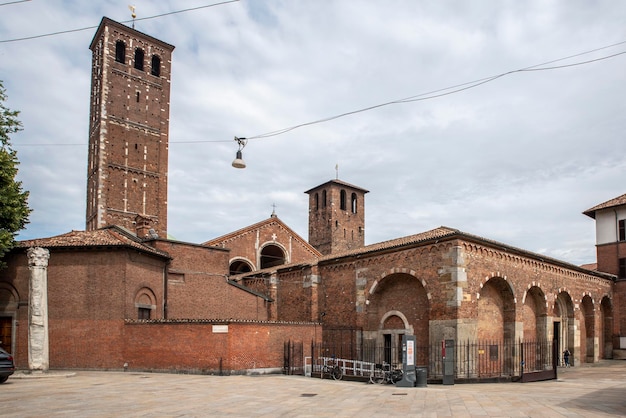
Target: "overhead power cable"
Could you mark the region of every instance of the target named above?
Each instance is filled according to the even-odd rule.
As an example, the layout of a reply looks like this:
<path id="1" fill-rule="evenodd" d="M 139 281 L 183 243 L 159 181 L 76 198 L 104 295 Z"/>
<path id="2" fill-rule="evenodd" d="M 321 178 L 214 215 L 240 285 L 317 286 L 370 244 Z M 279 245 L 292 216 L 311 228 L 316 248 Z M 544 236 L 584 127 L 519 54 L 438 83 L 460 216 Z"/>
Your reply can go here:
<path id="1" fill-rule="evenodd" d="M 27 2 L 32 0 L 15 0 L 17 1 L 13 1 L 2 3 L 0 3 L 0 6 L 12 5 L 13 4 L 22 3 Z"/>
<path id="2" fill-rule="evenodd" d="M 198 10 L 213 7 L 230 3 L 238 2 L 240 0 L 228 0 L 217 3 L 179 10 L 141 18 L 137 18 L 119 22 L 122 23 L 130 23 L 138 21 L 153 19 L 175 14 Z M 19 38 L 0 40 L 0 43 L 5 43 L 22 41 L 35 39 L 82 31 L 95 29 L 99 26 L 92 26 L 49 33 Z M 12 3 L 4 3 L 8 5 Z"/>
<path id="3" fill-rule="evenodd" d="M 626 54 L 626 50 L 621 52 L 593 59 L 555 66 L 546 66 L 559 62 L 624 44 L 626 44 L 626 40 L 617 43 L 553 60 L 519 69 L 513 70 L 476 80 L 460 84 L 383 103 L 378 104 L 320 119 L 269 132 L 240 139 L 263 139 L 276 136 L 304 127 L 322 123 L 348 116 L 392 105 L 409 103 L 428 100 L 438 98 L 468 90 L 516 73 L 540 71 L 548 71 L 584 65 L 605 60 Z M 213 143 L 232 143 L 232 140 L 208 140 L 186 141 L 171 141 L 170 144 Z M 39 145 L 50 146 L 87 145 L 85 144 L 14 144 L 24 146 L 34 146 Z"/>
<path id="4" fill-rule="evenodd" d="M 314 121 L 300 124 L 290 127 L 257 135 L 245 137 L 247 140 L 254 139 L 263 139 L 283 134 L 305 126 L 309 126 L 330 121 L 344 117 L 392 105 L 421 101 L 438 98 L 471 89 L 512 74 L 524 72 L 553 70 L 576 66 L 583 65 L 608 59 L 621 55 L 626 54 L 626 51 L 590 60 L 557 66 L 545 67 L 544 66 L 601 50 L 620 45 L 626 43 L 626 40 L 618 43 L 562 58 L 531 66 L 515 70 L 508 71 L 500 74 L 433 91 L 367 107 L 347 112 Z"/>

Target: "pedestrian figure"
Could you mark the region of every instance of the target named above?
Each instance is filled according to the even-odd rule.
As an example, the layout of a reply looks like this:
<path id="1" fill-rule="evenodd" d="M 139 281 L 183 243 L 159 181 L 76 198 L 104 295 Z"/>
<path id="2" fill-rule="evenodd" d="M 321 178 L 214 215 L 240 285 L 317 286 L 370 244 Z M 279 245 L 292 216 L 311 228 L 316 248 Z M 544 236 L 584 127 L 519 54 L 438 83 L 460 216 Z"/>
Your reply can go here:
<path id="1" fill-rule="evenodd" d="M 570 367 L 569 359 L 571 354 L 569 350 L 568 351 L 567 347 L 563 353 L 564 360 L 565 366 L 566 367 Z"/>

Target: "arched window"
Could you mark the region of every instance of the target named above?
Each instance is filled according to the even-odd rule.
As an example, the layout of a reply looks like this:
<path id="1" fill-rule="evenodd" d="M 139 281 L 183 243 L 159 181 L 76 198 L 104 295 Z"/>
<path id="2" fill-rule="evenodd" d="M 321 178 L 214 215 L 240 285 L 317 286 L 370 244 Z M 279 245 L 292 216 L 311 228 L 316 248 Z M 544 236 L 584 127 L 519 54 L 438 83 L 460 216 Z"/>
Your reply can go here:
<path id="1" fill-rule="evenodd" d="M 357 197 L 356 193 L 352 193 L 351 196 L 351 209 L 352 213 L 356 214 L 357 212 Z"/>
<path id="2" fill-rule="evenodd" d="M 147 288 L 141 288 L 137 293 L 135 297 L 135 306 L 137 309 L 137 319 L 141 320 L 145 320 L 154 319 L 154 315 L 153 313 L 156 309 L 156 298 L 154 294 L 151 289 Z"/>
<path id="3" fill-rule="evenodd" d="M 345 190 L 342 189 L 340 192 L 340 210 L 346 210 L 346 194 Z"/>
<path id="4" fill-rule="evenodd" d="M 285 263 L 285 255 L 283 251 L 279 246 L 270 244 L 264 247 L 261 252 L 261 258 L 260 263 L 261 269 L 281 265 Z"/>
<path id="5" fill-rule="evenodd" d="M 235 275 L 250 272 L 252 271 L 252 266 L 251 268 L 250 264 L 245 261 L 241 260 L 235 260 L 230 264 L 229 273 L 231 275 Z"/>
<path id="6" fill-rule="evenodd" d="M 314 198 L 314 205 L 316 212 L 319 208 L 319 194 L 317 193 L 315 193 Z"/>
<path id="7" fill-rule="evenodd" d="M 327 204 L 327 194 L 326 190 L 323 190 L 322 195 L 322 207 L 325 208 Z"/>
<path id="8" fill-rule="evenodd" d="M 160 69 L 161 61 L 159 57 L 155 55 L 153 55 L 151 61 L 151 75 L 158 77 L 160 76 Z"/>
<path id="9" fill-rule="evenodd" d="M 134 67 L 139 70 L 143 71 L 144 69 L 144 52 L 142 49 L 138 48 L 135 51 L 135 58 Z"/>
<path id="10" fill-rule="evenodd" d="M 124 42 L 120 40 L 116 41 L 115 59 L 116 61 L 121 63 L 125 63 L 125 61 L 126 47 Z"/>

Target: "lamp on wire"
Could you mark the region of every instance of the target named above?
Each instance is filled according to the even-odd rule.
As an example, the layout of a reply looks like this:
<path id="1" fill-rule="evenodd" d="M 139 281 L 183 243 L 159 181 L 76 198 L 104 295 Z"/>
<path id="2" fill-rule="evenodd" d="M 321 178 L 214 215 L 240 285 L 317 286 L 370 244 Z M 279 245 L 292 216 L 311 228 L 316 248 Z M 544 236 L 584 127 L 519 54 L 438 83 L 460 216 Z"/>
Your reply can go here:
<path id="1" fill-rule="evenodd" d="M 246 168 L 246 165 L 242 158 L 242 150 L 245 146 L 247 142 L 247 138 L 239 138 L 235 136 L 234 139 L 238 144 L 238 149 L 236 153 L 236 157 L 232 164 L 233 167 L 241 169 Z"/>

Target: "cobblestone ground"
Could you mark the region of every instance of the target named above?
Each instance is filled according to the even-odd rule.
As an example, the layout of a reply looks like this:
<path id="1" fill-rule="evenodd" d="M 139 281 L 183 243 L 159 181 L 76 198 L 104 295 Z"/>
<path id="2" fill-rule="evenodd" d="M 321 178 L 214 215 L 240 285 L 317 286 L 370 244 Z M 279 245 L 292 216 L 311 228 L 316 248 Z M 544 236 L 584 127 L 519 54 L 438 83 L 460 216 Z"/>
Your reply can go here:
<path id="1" fill-rule="evenodd" d="M 263 376 L 215 376 L 122 372 L 51 372 L 49 377 L 29 377 L 18 374 L 0 386 L 0 416 L 15 417 L 193 417 L 217 416 L 318 417 L 387 417 L 391 416 L 432 417 L 607 417 L 626 416 L 626 361 L 604 361 L 600 364 L 559 370 L 559 378 L 552 381 L 529 383 L 430 385 L 425 388 L 407 388 L 294 376 L 273 375 Z"/>

